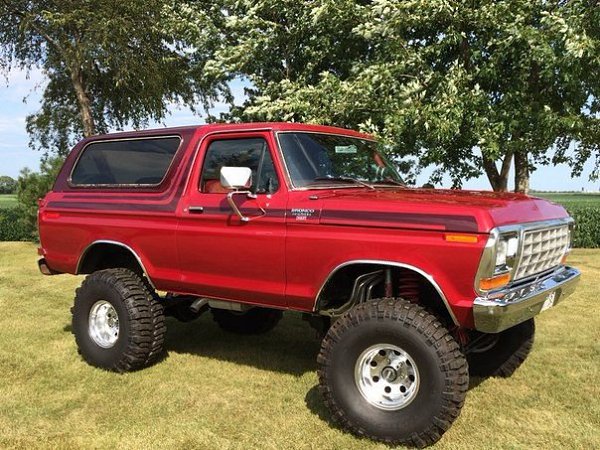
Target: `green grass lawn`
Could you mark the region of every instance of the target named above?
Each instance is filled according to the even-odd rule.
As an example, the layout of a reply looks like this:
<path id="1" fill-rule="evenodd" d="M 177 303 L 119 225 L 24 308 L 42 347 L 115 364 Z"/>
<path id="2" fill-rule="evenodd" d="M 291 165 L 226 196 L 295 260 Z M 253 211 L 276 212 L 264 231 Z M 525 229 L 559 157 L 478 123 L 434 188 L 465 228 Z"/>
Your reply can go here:
<path id="1" fill-rule="evenodd" d="M 73 293 L 82 278 L 64 275 L 45 278 L 37 272 L 35 244 L 23 243 L 0 243 L 0 372 L 0 448 L 226 448 L 231 449 L 268 448 L 383 449 L 387 447 L 343 433 L 333 423 L 318 394 L 315 360 L 319 345 L 311 328 L 296 315 L 290 313 L 274 331 L 266 335 L 242 338 L 220 331 L 207 314 L 194 323 L 184 324 L 168 319 L 167 359 L 144 371 L 120 375 L 89 367 L 78 356 L 70 329 L 70 311 Z M 539 449 L 562 448 L 585 449 L 600 448 L 600 313 L 597 290 L 600 273 L 600 250 L 576 250 L 569 260 L 583 270 L 584 278 L 577 293 L 564 303 L 542 314 L 537 323 L 537 337 L 533 352 L 519 371 L 510 379 L 473 379 L 461 417 L 434 448 L 447 449 Z"/>
<path id="2" fill-rule="evenodd" d="M 17 206 L 17 196 L 14 194 L 0 194 L 0 209 Z"/>

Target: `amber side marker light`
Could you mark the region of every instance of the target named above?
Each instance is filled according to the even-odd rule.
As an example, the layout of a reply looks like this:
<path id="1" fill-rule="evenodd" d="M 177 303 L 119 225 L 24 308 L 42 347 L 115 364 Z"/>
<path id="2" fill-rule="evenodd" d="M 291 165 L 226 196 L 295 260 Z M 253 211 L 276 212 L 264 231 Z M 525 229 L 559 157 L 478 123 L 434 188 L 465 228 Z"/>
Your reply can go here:
<path id="1" fill-rule="evenodd" d="M 465 234 L 445 234 L 444 236 L 445 240 L 451 242 L 472 243 L 477 243 L 478 241 L 478 236 L 471 235 Z"/>
<path id="2" fill-rule="evenodd" d="M 568 253 L 566 254 L 561 258 L 561 262 L 560 263 L 562 264 L 566 264 L 568 257 Z"/>
<path id="3" fill-rule="evenodd" d="M 507 273 L 500 275 L 489 278 L 480 279 L 479 286 L 481 290 L 491 290 L 499 288 L 504 286 L 508 284 L 510 280 L 510 273 Z"/>

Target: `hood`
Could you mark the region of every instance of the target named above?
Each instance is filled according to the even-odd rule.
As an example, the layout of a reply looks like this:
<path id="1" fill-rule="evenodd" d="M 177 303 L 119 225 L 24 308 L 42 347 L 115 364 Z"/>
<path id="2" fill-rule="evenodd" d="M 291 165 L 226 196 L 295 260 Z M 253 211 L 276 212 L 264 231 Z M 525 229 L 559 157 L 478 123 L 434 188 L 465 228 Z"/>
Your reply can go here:
<path id="1" fill-rule="evenodd" d="M 372 190 L 362 189 L 339 189 L 318 195 L 323 200 L 320 222 L 324 224 L 370 226 L 400 228 L 427 229 L 441 231 L 488 233 L 494 227 L 511 224 L 531 222 L 568 217 L 568 213 L 561 206 L 543 199 L 515 193 L 497 193 L 489 191 L 475 191 L 399 188 L 379 188 Z"/>

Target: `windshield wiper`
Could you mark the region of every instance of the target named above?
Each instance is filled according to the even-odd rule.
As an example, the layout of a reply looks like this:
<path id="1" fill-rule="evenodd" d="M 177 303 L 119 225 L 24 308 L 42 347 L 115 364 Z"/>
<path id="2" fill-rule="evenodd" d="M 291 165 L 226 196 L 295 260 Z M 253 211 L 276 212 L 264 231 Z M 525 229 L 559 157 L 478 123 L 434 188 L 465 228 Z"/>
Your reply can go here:
<path id="1" fill-rule="evenodd" d="M 313 181 L 322 181 L 345 182 L 351 182 L 358 185 L 366 187 L 370 189 L 375 189 L 375 187 L 365 182 L 355 178 L 343 176 L 329 177 L 318 177 L 313 179 Z"/>
<path id="2" fill-rule="evenodd" d="M 400 181 L 389 178 L 387 178 L 387 179 L 374 182 L 373 184 L 390 184 L 399 186 L 406 187 L 405 183 L 404 183 Z"/>

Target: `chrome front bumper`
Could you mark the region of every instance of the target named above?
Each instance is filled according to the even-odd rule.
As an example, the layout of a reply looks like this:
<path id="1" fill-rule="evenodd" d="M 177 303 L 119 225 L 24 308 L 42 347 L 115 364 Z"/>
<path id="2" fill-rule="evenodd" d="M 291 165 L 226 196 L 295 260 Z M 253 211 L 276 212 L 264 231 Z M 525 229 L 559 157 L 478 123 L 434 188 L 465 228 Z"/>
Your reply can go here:
<path id="1" fill-rule="evenodd" d="M 580 280 L 580 272 L 574 268 L 565 266 L 558 269 L 550 274 L 526 284 L 515 287 L 503 289 L 489 294 L 485 297 L 479 297 L 474 301 L 473 310 L 475 328 L 479 331 L 487 333 L 498 333 L 533 317 L 549 307 L 553 306 L 571 294 Z"/>

